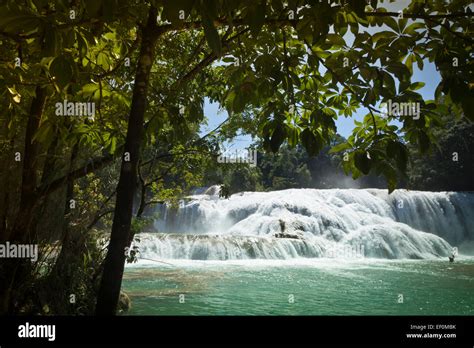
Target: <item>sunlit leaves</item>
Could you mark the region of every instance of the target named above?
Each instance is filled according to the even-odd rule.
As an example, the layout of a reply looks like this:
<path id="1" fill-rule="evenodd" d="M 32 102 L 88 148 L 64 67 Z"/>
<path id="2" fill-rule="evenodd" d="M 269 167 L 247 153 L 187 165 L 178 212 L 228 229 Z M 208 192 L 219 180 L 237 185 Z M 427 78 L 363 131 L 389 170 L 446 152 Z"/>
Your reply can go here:
<path id="1" fill-rule="evenodd" d="M 19 104 L 21 101 L 21 94 L 13 87 L 7 87 L 7 91 L 8 91 L 14 103 L 15 103 Z"/>
<path id="2" fill-rule="evenodd" d="M 348 151 L 349 159 L 343 166 L 355 176 L 371 171 L 384 175 L 392 189 L 398 173 L 406 168 L 405 140 L 427 150 L 433 139 L 428 128 L 437 126 L 436 115 L 444 110 L 425 105 L 421 94 L 423 83 L 411 81 L 416 66 L 424 68 L 424 58 L 434 62 L 441 73 L 442 81 L 436 92 L 436 98 L 446 98 L 452 107 L 462 107 L 465 116 L 473 118 L 473 101 L 471 48 L 461 36 L 468 34 L 466 18 L 443 20 L 444 27 L 422 20 L 401 19 L 394 16 L 372 16 L 364 11 L 387 12 L 383 3 L 350 0 L 333 7 L 326 1 L 311 2 L 247 1 L 197 1 L 189 0 L 138 2 L 130 5 L 118 0 L 78 1 L 76 24 L 67 17 L 68 3 L 60 0 L 49 17 L 42 9 L 49 2 L 33 1 L 31 6 L 15 5 L 1 7 L 0 30 L 7 35 L 33 35 L 21 43 L 27 59 L 19 66 L 12 66 L 18 43 L 13 39 L 2 64 L 1 78 L 7 80 L 9 107 L 18 108 L 31 99 L 33 88 L 22 85 L 26 79 L 41 77 L 41 83 L 52 85 L 50 98 L 75 97 L 100 103 L 103 121 L 80 135 L 86 138 L 104 131 L 104 136 L 99 142 L 111 153 L 120 143 L 130 102 L 137 52 L 130 49 L 151 5 L 158 7 L 157 25 L 167 31 L 160 37 L 150 83 L 151 87 L 145 119 L 149 120 L 146 145 L 160 142 L 187 141 L 203 118 L 202 101 L 205 97 L 217 102 L 233 117 L 222 134 L 235 134 L 241 131 L 263 138 L 269 151 L 277 151 L 284 142 L 294 146 L 301 144 L 314 156 L 336 133 L 335 121 L 338 115 L 353 116 L 361 106 L 377 107 L 381 101 L 420 102 L 423 116 L 418 119 L 403 118 L 401 133 L 397 134 L 388 120 L 369 117 L 355 127 L 353 137 L 332 151 Z M 225 43 L 225 59 L 207 67 L 173 91 L 168 88 L 210 53 L 219 57 L 224 53 L 221 39 L 231 37 L 244 27 L 247 31 L 236 40 Z M 428 1 L 420 7 L 414 0 L 406 10 L 424 15 L 443 13 L 442 2 Z M 40 141 L 56 127 L 44 128 L 36 139 Z M 449 4 L 449 11 L 461 11 L 462 4 Z M 291 23 L 285 23 L 290 10 L 294 11 Z M 185 113 L 178 112 L 180 103 L 185 105 Z M 356 36 L 348 40 L 348 28 Z M 130 65 L 124 66 L 123 59 L 127 55 Z M 453 58 L 458 59 L 460 65 L 453 67 Z M 109 131 L 116 126 L 119 135 Z"/>

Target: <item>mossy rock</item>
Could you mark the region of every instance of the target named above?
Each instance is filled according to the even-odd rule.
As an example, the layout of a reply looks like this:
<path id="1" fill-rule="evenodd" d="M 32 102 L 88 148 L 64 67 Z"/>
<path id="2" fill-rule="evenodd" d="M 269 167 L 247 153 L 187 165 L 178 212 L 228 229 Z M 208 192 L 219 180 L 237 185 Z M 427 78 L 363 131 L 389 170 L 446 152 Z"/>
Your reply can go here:
<path id="1" fill-rule="evenodd" d="M 119 314 L 127 312 L 131 309 L 131 300 L 129 296 L 125 293 L 121 291 L 119 297 L 118 305 L 117 306 L 117 310 Z"/>

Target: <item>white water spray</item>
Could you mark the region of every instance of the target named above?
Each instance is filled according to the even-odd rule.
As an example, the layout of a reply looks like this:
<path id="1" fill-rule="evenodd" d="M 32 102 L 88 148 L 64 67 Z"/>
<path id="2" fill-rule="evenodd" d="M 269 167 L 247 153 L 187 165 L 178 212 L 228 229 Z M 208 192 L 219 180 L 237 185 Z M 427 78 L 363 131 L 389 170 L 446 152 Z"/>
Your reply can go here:
<path id="1" fill-rule="evenodd" d="M 164 205 L 160 207 L 161 217 L 154 225 L 159 233 L 141 234 L 139 246 L 142 257 L 161 259 L 189 259 L 212 260 L 247 259 L 277 259 L 326 257 L 347 258 L 360 257 L 391 258 L 421 258 L 444 257 L 450 254 L 453 246 L 474 239 L 474 234 L 471 225 L 474 221 L 474 193 L 428 192 L 398 190 L 389 195 L 386 190 L 331 189 L 327 190 L 305 189 L 296 189 L 268 192 L 246 192 L 233 195 L 228 199 L 218 198 L 218 187 L 212 187 L 182 202 L 179 209 L 174 210 Z"/>

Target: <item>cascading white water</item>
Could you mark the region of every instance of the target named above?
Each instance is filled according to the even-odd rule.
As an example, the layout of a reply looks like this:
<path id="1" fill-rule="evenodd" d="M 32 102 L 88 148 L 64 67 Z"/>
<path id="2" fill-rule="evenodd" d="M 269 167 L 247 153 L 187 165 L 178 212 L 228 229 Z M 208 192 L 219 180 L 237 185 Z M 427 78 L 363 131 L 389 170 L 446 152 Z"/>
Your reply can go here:
<path id="1" fill-rule="evenodd" d="M 164 205 L 161 209 L 161 218 L 154 224 L 158 233 L 142 234 L 139 245 L 141 256 L 147 258 L 218 260 L 259 258 L 266 259 L 283 259 L 299 257 L 356 257 L 399 258 L 422 258 L 448 256 L 452 251 L 452 247 L 474 239 L 472 224 L 474 220 L 474 193 L 428 192 L 398 190 L 389 195 L 386 190 L 330 189 L 326 190 L 306 189 L 294 189 L 270 192 L 246 192 L 233 195 L 228 199 L 218 198 L 218 188 L 213 187 L 182 202 L 180 208 L 174 210 Z"/>

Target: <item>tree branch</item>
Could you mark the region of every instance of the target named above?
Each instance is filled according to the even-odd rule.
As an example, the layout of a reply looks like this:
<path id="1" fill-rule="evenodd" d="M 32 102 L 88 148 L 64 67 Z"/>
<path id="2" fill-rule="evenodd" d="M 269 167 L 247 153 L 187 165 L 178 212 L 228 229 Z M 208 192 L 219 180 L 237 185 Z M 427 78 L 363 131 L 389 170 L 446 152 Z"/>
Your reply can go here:
<path id="1" fill-rule="evenodd" d="M 474 17 L 474 13 L 462 12 L 455 13 L 435 14 L 431 15 L 415 13 L 403 13 L 403 18 L 418 19 L 434 19 L 439 18 L 443 19 L 462 18 L 462 17 L 469 18 Z M 172 24 L 157 25 L 157 30 L 162 30 L 166 32 L 171 31 L 178 31 L 192 29 L 201 29 L 203 25 L 202 21 L 183 22 L 177 25 L 176 23 Z M 265 20 L 265 25 L 290 26 L 295 26 L 301 19 L 281 19 L 269 18 Z M 217 27 L 230 26 L 228 25 L 238 26 L 247 25 L 243 19 L 234 19 L 231 21 L 225 18 L 214 20 L 214 26 Z M 386 12 L 368 11 L 364 13 L 366 16 L 383 17 L 400 17 L 400 12 Z"/>
<path id="2" fill-rule="evenodd" d="M 377 142 L 378 132 L 375 117 L 372 110 L 372 108 L 369 104 L 368 108 L 371 115 L 372 121 L 373 121 L 374 131 L 374 142 Z"/>
<path id="3" fill-rule="evenodd" d="M 474 42 L 474 40 L 460 33 L 453 30 L 447 25 L 445 23 L 439 22 L 435 20 L 431 19 L 427 19 L 428 21 L 440 26 L 447 30 L 448 32 L 461 39 L 471 44 L 473 44 Z"/>
<path id="4" fill-rule="evenodd" d="M 89 230 L 103 217 L 114 212 L 114 209 L 110 209 L 96 216 L 92 222 L 87 226 L 87 230 Z"/>
<path id="5" fill-rule="evenodd" d="M 327 66 L 323 60 L 320 57 L 316 56 L 317 58 L 320 62 L 336 79 L 341 84 L 350 91 L 354 98 L 360 102 L 358 103 L 360 103 L 369 109 L 373 121 L 374 129 L 374 141 L 376 141 L 377 140 L 378 132 L 375 118 L 373 114 L 371 105 L 369 104 L 366 105 L 363 101 L 348 84 L 337 75 L 331 68 Z M 304 40 L 304 41 L 306 45 L 313 53 L 312 48 L 307 41 L 308 40 Z"/>
<path id="6" fill-rule="evenodd" d="M 470 18 L 474 17 L 474 13 L 464 12 L 459 12 L 455 13 L 433 14 L 432 15 L 413 13 L 403 13 L 403 18 L 418 19 L 423 19 L 427 20 L 432 19 L 443 19 L 466 18 Z M 166 32 L 187 30 L 190 29 L 202 29 L 203 25 L 202 21 L 193 21 L 189 22 L 183 22 L 178 25 L 176 23 L 172 24 L 167 24 L 157 25 L 155 28 L 156 32 L 160 34 Z M 66 29 L 77 26 L 92 25 L 99 23 L 104 23 L 104 21 L 94 18 L 87 18 L 73 22 L 60 24 L 56 24 L 55 27 L 60 30 Z M 265 25 L 290 26 L 296 25 L 299 21 L 299 19 L 265 19 Z M 32 33 L 27 35 L 15 34 L 0 31 L 0 35 L 18 42 L 39 36 L 38 32 Z M 247 25 L 243 19 L 237 19 L 229 20 L 222 18 L 214 21 L 214 25 L 217 27 L 228 26 L 236 26 Z M 369 11 L 364 13 L 366 16 L 385 17 L 399 17 L 401 13 L 395 12 L 385 12 Z"/>
<path id="7" fill-rule="evenodd" d="M 40 198 L 42 198 L 48 195 L 63 186 L 69 180 L 78 179 L 98 170 L 103 168 L 110 163 L 116 158 L 111 155 L 107 155 L 92 160 L 82 167 L 77 169 L 62 177 L 55 180 L 48 184 L 41 185 L 37 188 L 37 192 Z"/>
<path id="8" fill-rule="evenodd" d="M 463 17 L 470 18 L 474 17 L 474 13 L 462 12 L 455 13 L 437 14 L 430 15 L 415 13 L 402 13 L 403 18 L 418 19 L 427 19 L 427 20 L 431 19 L 440 18 L 440 19 L 461 18 Z M 402 14 L 398 12 L 380 12 L 375 11 L 371 12 L 365 12 L 366 16 L 385 17 L 398 17 Z"/>
<path id="9" fill-rule="evenodd" d="M 190 71 L 179 78 L 171 85 L 168 91 L 170 92 L 173 91 L 178 90 L 183 83 L 188 81 L 195 77 L 198 73 L 215 61 L 218 57 L 212 52 L 203 59 L 193 67 Z M 245 28 L 230 38 L 222 42 L 223 48 L 227 46 L 230 42 L 239 37 L 250 30 L 249 28 Z M 156 113 L 149 119 L 145 125 L 145 129 L 157 115 Z M 162 105 L 166 103 L 166 98 L 162 103 Z"/>

